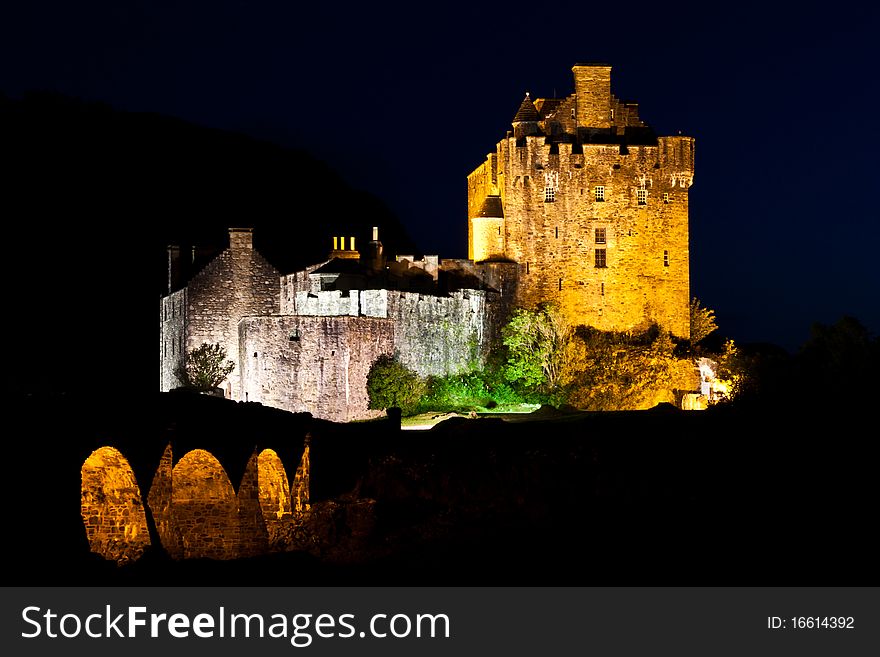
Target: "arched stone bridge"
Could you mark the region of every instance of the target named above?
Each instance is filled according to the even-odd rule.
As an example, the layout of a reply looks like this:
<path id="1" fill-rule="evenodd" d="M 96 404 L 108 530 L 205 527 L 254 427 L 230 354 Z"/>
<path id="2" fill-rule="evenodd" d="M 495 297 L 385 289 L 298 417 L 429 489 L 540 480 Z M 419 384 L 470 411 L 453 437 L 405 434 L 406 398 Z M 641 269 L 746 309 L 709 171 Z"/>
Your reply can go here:
<path id="1" fill-rule="evenodd" d="M 238 487 L 234 488 L 226 469 L 211 452 L 200 448 L 187 450 L 176 462 L 172 443 L 168 443 L 152 476 L 146 496 L 126 456 L 116 447 L 105 445 L 95 450 L 85 459 L 81 469 L 81 513 L 91 551 L 120 564 L 136 560 L 156 541 L 174 559 L 200 558 L 231 559 L 294 549 L 294 531 L 309 509 L 309 438 L 307 434 L 301 456 L 292 481 L 288 478 L 284 463 L 275 450 L 255 448 L 247 462 Z"/>

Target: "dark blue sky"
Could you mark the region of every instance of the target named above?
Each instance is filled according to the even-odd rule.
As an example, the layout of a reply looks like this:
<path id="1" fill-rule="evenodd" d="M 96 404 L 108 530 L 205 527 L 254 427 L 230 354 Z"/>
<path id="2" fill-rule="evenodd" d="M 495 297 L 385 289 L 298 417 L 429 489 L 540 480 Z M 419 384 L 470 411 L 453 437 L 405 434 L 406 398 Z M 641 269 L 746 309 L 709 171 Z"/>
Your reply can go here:
<path id="1" fill-rule="evenodd" d="M 743 341 L 772 341 L 794 349 L 806 338 L 811 321 L 831 322 L 848 313 L 880 333 L 880 280 L 875 253 L 880 243 L 877 106 L 880 21 L 874 3 L 649 3 L 462 3 L 383 5 L 378 3 L 208 2 L 34 2 L 0 10 L 0 90 L 13 97 L 28 89 L 48 89 L 130 110 L 158 112 L 308 150 L 338 169 L 348 181 L 379 196 L 396 212 L 424 251 L 454 258 L 466 255 L 466 176 L 503 135 L 526 89 L 534 96 L 566 95 L 572 92 L 571 67 L 575 62 L 603 61 L 612 64 L 612 88 L 617 97 L 639 101 L 641 117 L 660 133 L 696 136 L 696 177 L 691 193 L 692 291 L 716 311 L 723 331 Z"/>

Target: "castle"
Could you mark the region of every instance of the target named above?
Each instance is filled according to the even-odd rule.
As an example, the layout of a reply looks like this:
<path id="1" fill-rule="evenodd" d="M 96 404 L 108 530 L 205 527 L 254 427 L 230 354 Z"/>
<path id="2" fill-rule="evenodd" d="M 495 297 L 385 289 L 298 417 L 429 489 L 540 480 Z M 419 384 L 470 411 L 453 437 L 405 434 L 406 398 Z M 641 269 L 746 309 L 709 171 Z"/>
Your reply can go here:
<path id="1" fill-rule="evenodd" d="M 694 139 L 680 136 L 658 138 L 639 117 L 636 104 L 617 100 L 610 92 L 610 65 L 575 65 L 575 93 L 563 99 L 524 98 L 508 132 L 484 162 L 468 176 L 468 259 L 402 256 L 387 261 L 376 227 L 362 254 L 353 237 L 335 236 L 328 260 L 284 276 L 253 249 L 251 228 L 230 228 L 229 247 L 186 282 L 180 276 L 187 258 L 172 246 L 169 250 L 169 294 L 160 301 L 160 387 L 164 392 L 177 386 L 174 369 L 183 363 L 186 352 L 205 342 L 222 344 L 236 367 L 225 382 L 224 395 L 336 421 L 370 418 L 379 413 L 368 409 L 366 378 L 372 364 L 382 354 L 391 354 L 422 376 L 455 374 L 484 363 L 511 308 L 555 301 L 573 325 L 587 324 L 603 330 L 636 331 L 657 323 L 679 337 L 689 337 L 688 191 L 693 179 Z"/>

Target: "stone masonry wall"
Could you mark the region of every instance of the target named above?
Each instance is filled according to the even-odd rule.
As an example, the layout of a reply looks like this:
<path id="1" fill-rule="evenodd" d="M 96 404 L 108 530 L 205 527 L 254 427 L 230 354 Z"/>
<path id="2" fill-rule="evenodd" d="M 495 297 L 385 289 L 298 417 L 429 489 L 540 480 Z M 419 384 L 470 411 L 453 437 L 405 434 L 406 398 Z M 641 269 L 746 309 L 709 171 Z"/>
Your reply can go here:
<path id="1" fill-rule="evenodd" d="M 230 234 L 230 246 L 192 279 L 187 287 L 186 329 L 186 349 L 190 350 L 204 343 L 219 343 L 225 347 L 228 357 L 234 361 L 238 359 L 238 324 L 241 318 L 247 315 L 270 315 L 279 312 L 280 274 L 253 248 L 250 231 L 231 229 Z M 241 364 L 236 361 L 236 366 L 230 375 L 225 386 L 226 396 L 238 400 L 243 400 L 240 381 Z"/>
<path id="2" fill-rule="evenodd" d="M 235 492 L 223 467 L 212 454 L 204 450 L 196 449 L 186 454 L 172 469 L 172 523 L 183 558 L 194 558 L 231 559 L 238 557 L 240 540 L 238 502 Z"/>
<path id="3" fill-rule="evenodd" d="M 180 383 L 174 374 L 175 368 L 185 363 L 187 290 L 185 288 L 160 299 L 160 390 L 164 392 L 178 387 Z"/>
<path id="4" fill-rule="evenodd" d="M 521 265 L 516 304 L 528 306 L 547 300 L 559 303 L 572 323 L 591 325 L 604 330 L 639 330 L 655 322 L 681 337 L 689 336 L 689 272 L 688 191 L 693 179 L 693 139 L 688 137 L 665 137 L 655 146 L 631 146 L 623 153 L 618 145 L 583 144 L 583 154 L 572 152 L 571 144 L 558 144 L 558 154 L 552 154 L 543 137 L 526 137 L 522 147 L 511 137 L 498 143 L 505 217 L 505 256 Z M 544 192 L 547 185 L 556 185 L 555 199 L 549 203 Z M 605 251 L 605 267 L 597 267 L 596 249 Z M 596 188 L 604 186 L 604 200 L 596 200 Z M 639 189 L 644 189 L 644 205 L 639 202 Z"/>
<path id="5" fill-rule="evenodd" d="M 310 279 L 310 274 L 327 263 L 327 261 L 312 265 L 301 271 L 295 272 L 291 274 L 285 275 L 280 278 L 280 314 L 284 315 L 303 314 L 298 311 L 297 306 L 297 300 L 299 293 L 303 293 L 308 294 L 312 288 L 312 283 Z"/>
<path id="6" fill-rule="evenodd" d="M 459 290 L 447 296 L 437 296 L 406 292 L 388 291 L 388 317 L 394 321 L 394 349 L 400 361 L 422 376 L 455 374 L 469 369 L 476 364 L 482 364 L 487 356 L 493 331 L 492 320 L 498 300 L 497 294 L 480 290 Z"/>
<path id="7" fill-rule="evenodd" d="M 513 138 L 503 142 L 506 255 L 526 267 L 521 273 L 517 302 L 527 307 L 544 300 L 556 300 L 574 324 L 588 324 L 603 330 L 639 330 L 655 322 L 682 338 L 689 336 L 689 287 L 688 190 L 692 177 L 692 139 L 681 137 L 662 138 L 660 146 L 631 146 L 626 154 L 616 145 L 583 145 L 583 154 L 572 153 L 569 144 L 560 144 L 558 156 L 540 139 L 527 137 L 525 147 L 517 147 Z M 545 201 L 544 186 L 558 183 L 554 202 Z M 605 266 L 597 266 L 597 251 L 605 251 Z M 597 200 L 597 187 L 604 187 L 604 200 Z M 644 190 L 644 204 L 639 203 L 639 188 Z M 672 157 L 662 156 L 667 149 Z"/>
<path id="8" fill-rule="evenodd" d="M 153 476 L 146 505 L 132 470 L 124 456 L 113 447 L 105 446 L 94 451 L 83 463 L 81 513 L 86 534 L 92 551 L 119 564 L 137 560 L 151 546 L 146 511 L 151 515 L 161 546 L 175 560 L 193 558 L 233 559 L 295 549 L 294 528 L 303 523 L 309 508 L 309 436 L 306 437 L 304 450 L 291 485 L 278 453 L 271 449 L 255 450 L 249 460 L 236 494 L 222 464 L 208 451 L 201 449 L 189 451 L 175 466 L 171 443 L 166 446 Z"/>
<path id="9" fill-rule="evenodd" d="M 120 564 L 137 560 L 151 543 L 141 493 L 131 467 L 123 455 L 113 447 L 105 446 L 93 452 L 86 460 L 81 469 L 81 513 L 91 551 Z"/>
<path id="10" fill-rule="evenodd" d="M 332 317 L 286 316 L 248 317 L 241 320 L 239 358 L 242 366 L 244 399 L 294 412 L 309 412 L 317 417 L 341 422 L 378 416 L 381 412 L 368 410 L 366 378 L 372 364 L 380 355 L 394 353 L 394 327 L 389 319 L 343 316 Z"/>

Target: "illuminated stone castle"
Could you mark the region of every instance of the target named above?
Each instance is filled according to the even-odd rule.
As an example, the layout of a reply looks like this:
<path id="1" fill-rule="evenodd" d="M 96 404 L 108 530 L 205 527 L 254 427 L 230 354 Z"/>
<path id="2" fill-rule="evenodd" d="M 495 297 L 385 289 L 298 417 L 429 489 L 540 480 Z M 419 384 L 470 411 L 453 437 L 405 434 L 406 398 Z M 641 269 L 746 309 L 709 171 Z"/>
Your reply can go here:
<path id="1" fill-rule="evenodd" d="M 689 337 L 688 193 L 694 173 L 694 138 L 681 136 L 657 137 L 639 117 L 637 104 L 618 100 L 610 91 L 610 65 L 574 65 L 575 93 L 564 98 L 524 98 L 512 122 L 512 128 L 483 163 L 468 176 L 468 257 L 475 262 L 508 261 L 516 262 L 518 282 L 514 304 L 528 307 L 545 300 L 558 302 L 573 325 L 587 324 L 603 330 L 641 330 L 655 323 L 680 337 Z"/>
<path id="2" fill-rule="evenodd" d="M 468 176 L 468 260 L 403 257 L 386 261 L 376 228 L 362 255 L 352 237 L 336 237 L 327 261 L 283 277 L 253 247 L 251 229 L 230 229 L 230 247 L 190 278 L 181 277 L 182 255 L 172 248 L 169 254 L 169 295 L 161 299 L 160 387 L 164 392 L 178 386 L 174 372 L 188 351 L 206 342 L 222 344 L 236 366 L 224 385 L 225 396 L 337 421 L 361 419 L 378 415 L 369 409 L 365 382 L 371 365 L 383 354 L 391 354 L 422 376 L 454 374 L 484 363 L 511 308 L 557 301 L 572 325 L 590 325 L 603 330 L 642 330 L 655 323 L 679 337 L 689 337 L 688 191 L 693 179 L 694 139 L 680 136 L 658 138 L 639 117 L 636 104 L 618 101 L 610 92 L 610 66 L 575 65 L 575 93 L 563 99 L 524 98 L 508 132 L 483 164 Z"/>

